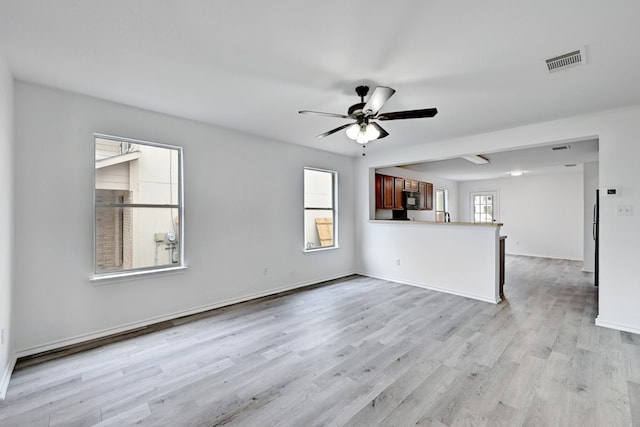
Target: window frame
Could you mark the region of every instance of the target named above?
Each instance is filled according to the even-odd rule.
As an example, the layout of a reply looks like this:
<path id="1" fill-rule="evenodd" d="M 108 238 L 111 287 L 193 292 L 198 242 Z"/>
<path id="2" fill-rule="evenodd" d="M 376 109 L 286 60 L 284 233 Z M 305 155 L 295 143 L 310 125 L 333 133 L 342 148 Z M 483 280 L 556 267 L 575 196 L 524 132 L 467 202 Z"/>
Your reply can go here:
<path id="1" fill-rule="evenodd" d="M 303 203 L 303 252 L 310 253 L 321 251 L 337 249 L 339 248 L 338 234 L 338 172 L 334 170 L 305 166 L 303 169 L 303 189 L 302 193 Z M 331 208 L 333 216 L 333 246 L 317 247 L 308 247 L 305 237 L 306 237 L 306 212 L 309 210 L 330 210 L 326 208 L 307 208 L 305 201 L 305 172 L 307 170 L 327 173 L 331 174 L 332 190 L 332 198 L 331 196 L 332 206 Z"/>
<path id="2" fill-rule="evenodd" d="M 92 192 L 93 198 L 93 261 L 91 281 L 100 281 L 111 279 L 128 278 L 138 276 L 168 272 L 175 272 L 186 269 L 184 254 L 185 241 L 184 224 L 184 181 L 183 150 L 181 146 L 98 133 L 93 133 L 93 187 Z M 157 208 L 177 209 L 179 239 L 178 240 L 178 260 L 177 265 L 167 265 L 144 267 L 113 271 L 101 273 L 97 272 L 97 211 L 98 205 L 96 199 L 96 181 L 97 175 L 95 166 L 96 158 L 96 139 L 102 139 L 115 141 L 123 143 L 142 145 L 173 150 L 177 151 L 178 157 L 177 161 L 178 169 L 178 186 L 177 204 L 165 205 L 145 203 L 123 203 L 107 204 L 102 207 Z"/>

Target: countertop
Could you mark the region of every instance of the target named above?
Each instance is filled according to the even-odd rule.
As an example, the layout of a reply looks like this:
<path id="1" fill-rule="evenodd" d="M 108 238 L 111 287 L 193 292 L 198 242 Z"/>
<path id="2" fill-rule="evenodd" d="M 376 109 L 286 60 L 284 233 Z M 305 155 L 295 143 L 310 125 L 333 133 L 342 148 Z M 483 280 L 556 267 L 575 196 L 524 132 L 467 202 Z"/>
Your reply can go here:
<path id="1" fill-rule="evenodd" d="M 487 227 L 499 227 L 503 225 L 502 223 L 484 223 L 462 222 L 442 222 L 428 221 L 406 220 L 369 220 L 370 223 L 383 223 L 390 224 L 388 223 L 399 224 L 412 224 L 446 226 L 464 226 Z"/>

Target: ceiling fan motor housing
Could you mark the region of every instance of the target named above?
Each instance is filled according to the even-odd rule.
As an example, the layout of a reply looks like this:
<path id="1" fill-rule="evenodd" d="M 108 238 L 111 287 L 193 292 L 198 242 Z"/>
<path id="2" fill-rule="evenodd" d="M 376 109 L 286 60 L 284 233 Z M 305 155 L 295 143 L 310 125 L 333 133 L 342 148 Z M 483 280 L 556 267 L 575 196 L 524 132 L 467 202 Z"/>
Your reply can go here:
<path id="1" fill-rule="evenodd" d="M 353 105 L 349 107 L 348 111 L 348 115 L 351 116 L 356 116 L 360 114 L 362 114 L 363 109 L 366 104 L 365 102 L 361 102 Z"/>

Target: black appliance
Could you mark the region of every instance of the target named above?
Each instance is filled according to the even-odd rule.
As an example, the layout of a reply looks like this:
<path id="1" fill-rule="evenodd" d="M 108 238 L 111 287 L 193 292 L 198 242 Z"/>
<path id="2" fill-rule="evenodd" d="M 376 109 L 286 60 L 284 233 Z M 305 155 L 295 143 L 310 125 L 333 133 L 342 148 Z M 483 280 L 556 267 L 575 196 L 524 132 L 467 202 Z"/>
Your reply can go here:
<path id="1" fill-rule="evenodd" d="M 392 219 L 395 220 L 409 220 L 408 216 L 407 215 L 407 210 L 405 209 L 399 210 L 401 209 L 395 209 L 397 210 L 392 210 Z"/>
<path id="2" fill-rule="evenodd" d="M 596 195 L 593 214 L 593 224 L 592 228 L 593 238 L 595 242 L 595 255 L 594 278 L 594 282 L 595 286 L 599 286 L 599 190 L 596 190 Z"/>
<path id="3" fill-rule="evenodd" d="M 419 210 L 419 205 L 420 193 L 411 191 L 403 191 L 403 206 L 404 210 Z"/>

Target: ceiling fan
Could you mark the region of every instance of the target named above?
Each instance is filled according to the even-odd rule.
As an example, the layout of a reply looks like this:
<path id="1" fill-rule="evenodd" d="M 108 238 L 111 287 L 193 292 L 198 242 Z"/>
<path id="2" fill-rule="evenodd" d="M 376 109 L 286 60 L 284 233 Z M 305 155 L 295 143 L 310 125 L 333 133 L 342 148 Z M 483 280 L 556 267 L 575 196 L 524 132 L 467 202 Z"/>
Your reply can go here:
<path id="1" fill-rule="evenodd" d="M 389 135 L 375 120 L 385 121 L 386 120 L 394 120 L 418 118 L 428 118 L 433 117 L 438 113 L 437 108 L 432 108 L 384 113 L 380 113 L 380 110 L 391 96 L 395 93 L 395 90 L 389 87 L 381 86 L 376 87 L 366 103 L 364 99 L 367 95 L 369 90 L 369 86 L 357 86 L 355 91 L 362 101 L 353 105 L 348 108 L 347 114 L 339 114 L 305 110 L 298 111 L 301 114 L 313 114 L 346 119 L 352 119 L 356 122 L 346 124 L 318 135 L 317 138 L 322 138 L 328 136 L 345 129 L 348 137 L 363 145 L 371 141 L 383 138 Z"/>

